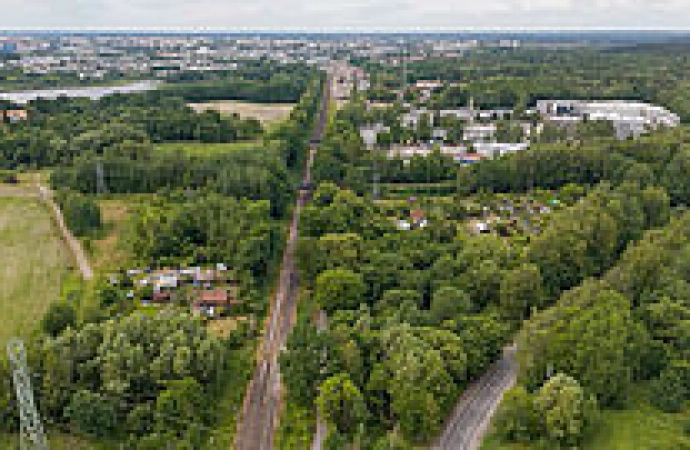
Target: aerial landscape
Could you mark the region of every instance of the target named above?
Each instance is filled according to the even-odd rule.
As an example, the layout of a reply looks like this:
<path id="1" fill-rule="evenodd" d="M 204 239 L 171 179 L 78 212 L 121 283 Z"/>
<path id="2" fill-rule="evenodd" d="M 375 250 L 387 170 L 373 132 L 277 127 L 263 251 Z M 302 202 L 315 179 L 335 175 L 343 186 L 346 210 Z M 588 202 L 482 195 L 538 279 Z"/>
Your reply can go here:
<path id="1" fill-rule="evenodd" d="M 491 0 L 473 6 L 439 0 L 419 4 L 390 0 L 344 3 L 202 1 L 194 7 L 180 2 L 80 2 L 52 0 L 26 7 L 0 0 L 0 369 L 0 449 L 39 450 L 629 450 L 690 450 L 690 32 L 685 23 L 689 1 L 629 2 L 538 2 Z"/>

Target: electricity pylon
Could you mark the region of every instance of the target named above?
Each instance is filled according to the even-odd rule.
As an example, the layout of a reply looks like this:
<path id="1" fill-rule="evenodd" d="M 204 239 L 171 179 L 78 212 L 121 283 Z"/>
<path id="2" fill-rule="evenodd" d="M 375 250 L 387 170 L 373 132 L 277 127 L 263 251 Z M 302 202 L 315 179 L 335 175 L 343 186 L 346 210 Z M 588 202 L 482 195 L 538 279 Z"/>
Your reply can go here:
<path id="1" fill-rule="evenodd" d="M 104 171 L 102 162 L 98 161 L 96 165 L 97 185 L 97 194 L 103 194 L 107 193 L 107 187 L 105 181 Z"/>
<path id="2" fill-rule="evenodd" d="M 35 405 L 33 392 L 31 387 L 30 376 L 26 361 L 26 355 L 23 341 L 19 339 L 13 338 L 7 344 L 7 351 L 12 367 L 12 374 L 15 387 L 20 416 L 20 450 L 49 450 L 49 446 L 43 428 L 40 417 Z"/>

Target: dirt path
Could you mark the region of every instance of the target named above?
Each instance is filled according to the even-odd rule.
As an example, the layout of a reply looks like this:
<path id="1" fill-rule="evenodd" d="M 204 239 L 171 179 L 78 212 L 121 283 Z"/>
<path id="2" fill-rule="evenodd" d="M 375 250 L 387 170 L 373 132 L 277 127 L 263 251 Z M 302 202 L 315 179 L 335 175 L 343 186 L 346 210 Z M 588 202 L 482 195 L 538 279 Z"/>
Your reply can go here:
<path id="1" fill-rule="evenodd" d="M 48 206 L 62 236 L 67 245 L 74 257 L 84 280 L 89 280 L 93 279 L 94 273 L 87 256 L 80 242 L 72 233 L 66 225 L 64 219 L 62 212 L 52 197 L 52 192 L 46 187 L 39 185 L 38 188 L 39 192 L 38 197 Z"/>

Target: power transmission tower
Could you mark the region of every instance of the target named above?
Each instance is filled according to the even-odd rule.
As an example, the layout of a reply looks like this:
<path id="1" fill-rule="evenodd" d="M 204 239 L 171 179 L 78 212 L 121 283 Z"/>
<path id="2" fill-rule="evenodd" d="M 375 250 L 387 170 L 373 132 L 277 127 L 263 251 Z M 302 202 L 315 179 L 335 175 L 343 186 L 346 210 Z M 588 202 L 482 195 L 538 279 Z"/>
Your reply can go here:
<path id="1" fill-rule="evenodd" d="M 13 338 L 7 344 L 7 351 L 12 367 L 12 373 L 20 414 L 20 450 L 49 450 L 49 446 L 44 432 L 40 417 L 35 405 L 33 393 L 30 381 L 30 376 L 26 361 L 26 355 L 23 341 Z"/>
<path id="2" fill-rule="evenodd" d="M 97 187 L 97 194 L 103 194 L 107 193 L 107 189 L 105 181 L 103 165 L 99 160 L 96 165 Z"/>

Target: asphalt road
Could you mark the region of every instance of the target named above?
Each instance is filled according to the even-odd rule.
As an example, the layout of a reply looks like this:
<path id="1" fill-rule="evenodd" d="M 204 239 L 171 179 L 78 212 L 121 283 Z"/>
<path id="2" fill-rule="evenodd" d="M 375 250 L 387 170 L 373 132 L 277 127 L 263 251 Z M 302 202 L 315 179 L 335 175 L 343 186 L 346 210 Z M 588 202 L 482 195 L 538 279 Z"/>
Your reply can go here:
<path id="1" fill-rule="evenodd" d="M 516 379 L 517 365 L 514 358 L 515 348 L 506 349 L 505 356 L 497 362 L 478 380 L 465 391 L 459 400 L 437 443 L 432 447 L 436 450 L 477 450 L 480 446 L 481 440 L 489 424 L 491 418 L 497 409 L 505 391 L 512 387 Z"/>
<path id="2" fill-rule="evenodd" d="M 271 306 L 267 326 L 258 359 L 258 363 L 246 395 L 235 441 L 235 449 L 240 450 L 270 450 L 273 445 L 273 439 L 278 423 L 281 395 L 281 380 L 278 359 L 279 353 L 285 348 L 288 336 L 294 324 L 299 279 L 294 262 L 294 255 L 299 235 L 299 222 L 302 209 L 309 199 L 310 192 L 300 190 L 295 208 L 294 208 L 282 262 L 278 285 Z M 327 88 L 312 139 L 319 141 L 323 133 L 330 101 L 329 88 Z M 311 184 L 311 169 L 317 148 L 317 144 L 311 144 L 303 177 L 303 185 Z"/>

